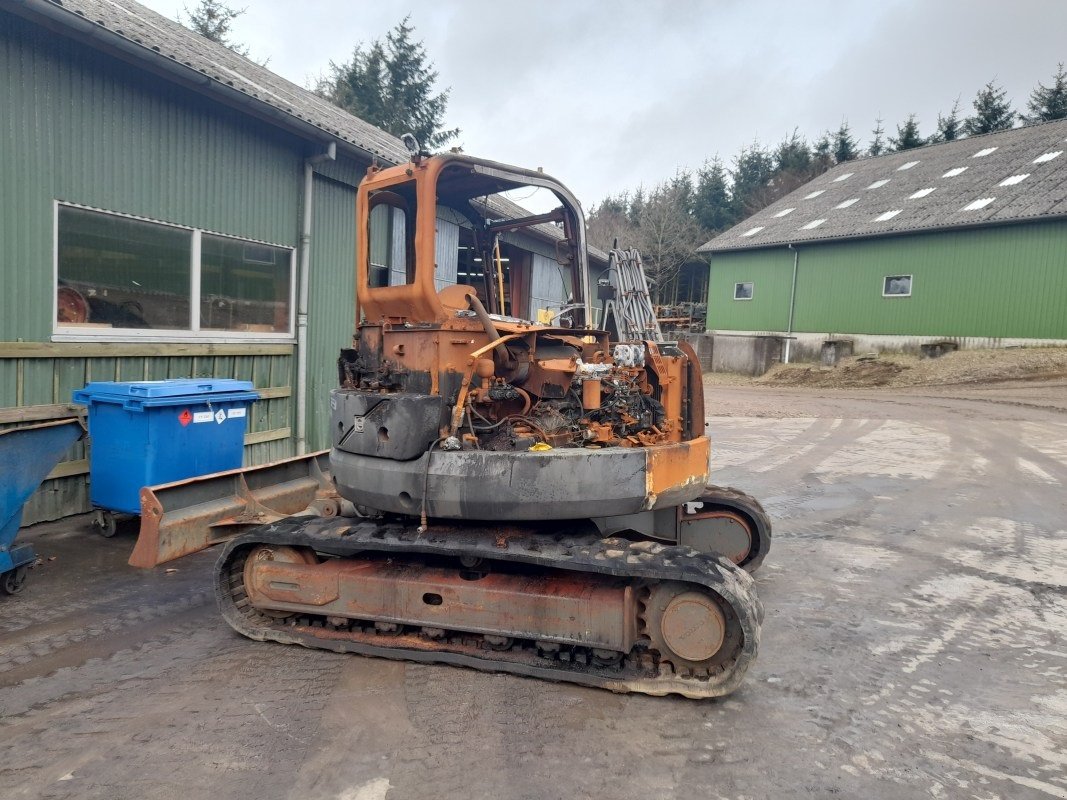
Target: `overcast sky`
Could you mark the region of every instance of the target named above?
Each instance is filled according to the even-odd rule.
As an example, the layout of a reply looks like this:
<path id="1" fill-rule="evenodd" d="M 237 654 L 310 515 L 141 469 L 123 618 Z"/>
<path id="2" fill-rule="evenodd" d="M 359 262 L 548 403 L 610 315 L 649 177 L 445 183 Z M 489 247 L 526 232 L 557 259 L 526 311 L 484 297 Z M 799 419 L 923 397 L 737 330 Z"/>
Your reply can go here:
<path id="1" fill-rule="evenodd" d="M 282 76 L 305 86 L 331 62 L 347 60 L 355 43 L 381 37 L 408 13 L 440 74 L 439 86 L 452 88 L 447 123 L 462 130 L 459 142 L 468 153 L 526 166 L 540 166 L 572 187 L 587 208 L 608 194 L 666 178 L 678 168 L 695 168 L 718 153 L 726 161 L 755 138 L 772 145 L 796 128 L 810 140 L 846 119 L 864 146 L 879 115 L 890 135 L 909 113 L 917 113 L 923 136 L 934 130 L 938 112 L 947 113 L 958 95 L 967 113 L 976 92 L 991 78 L 1002 84 L 1019 110 L 1038 81 L 1049 83 L 1059 61 L 1067 61 L 1067 1 L 1050 0 L 882 0 L 877 2 L 730 0 L 540 0 L 531 3 L 506 0 L 358 0 L 236 0 L 232 5 L 249 9 L 235 24 L 235 38 Z M 141 0 L 144 4 L 172 18 L 196 0 Z"/>

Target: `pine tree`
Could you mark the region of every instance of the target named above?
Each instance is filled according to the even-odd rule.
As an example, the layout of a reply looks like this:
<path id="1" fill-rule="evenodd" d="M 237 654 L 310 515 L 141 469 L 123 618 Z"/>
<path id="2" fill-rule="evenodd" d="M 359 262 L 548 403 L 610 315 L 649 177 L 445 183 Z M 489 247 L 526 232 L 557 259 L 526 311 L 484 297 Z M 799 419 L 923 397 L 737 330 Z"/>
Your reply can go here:
<path id="1" fill-rule="evenodd" d="M 872 157 L 882 155 L 887 149 L 884 137 L 884 127 L 882 118 L 880 116 L 876 121 L 876 127 L 872 130 L 873 138 L 868 146 L 867 154 Z"/>
<path id="2" fill-rule="evenodd" d="M 969 135 L 976 135 L 1009 129 L 1013 126 L 1016 115 L 1006 97 L 1006 90 L 996 86 L 994 81 L 990 81 L 978 93 L 973 103 L 975 114 L 964 122 L 964 130 Z"/>
<path id="3" fill-rule="evenodd" d="M 919 133 L 919 129 L 915 114 L 910 114 L 903 124 L 897 126 L 897 136 L 889 139 L 890 147 L 895 151 L 902 151 L 922 146 L 925 142 Z"/>
<path id="4" fill-rule="evenodd" d="M 1060 62 L 1051 85 L 1047 87 L 1039 82 L 1037 87 L 1033 90 L 1028 101 L 1029 115 L 1020 115 L 1024 123 L 1029 124 L 1067 118 L 1067 75 L 1064 70 L 1064 64 Z"/>
<path id="5" fill-rule="evenodd" d="M 431 150 L 441 147 L 459 134 L 459 129 L 442 129 L 450 89 L 433 94 L 438 73 L 428 59 L 423 42 L 411 40 L 415 27 L 409 24 L 410 17 L 406 17 L 387 34 L 384 42 L 377 38 L 369 46 L 357 45 L 349 62 L 341 64 L 331 63 L 329 76 L 319 81 L 317 93 L 353 114 L 397 136 L 411 132 L 423 147 Z"/>
<path id="6" fill-rule="evenodd" d="M 838 130 L 833 136 L 833 141 L 834 145 L 833 149 L 834 159 L 838 164 L 853 160 L 858 157 L 858 152 L 856 148 L 857 143 L 850 130 L 847 120 L 843 120 Z"/>
<path id="7" fill-rule="evenodd" d="M 717 155 L 711 162 L 706 162 L 698 172 L 693 201 L 694 217 L 704 230 L 710 233 L 720 232 L 733 225 L 736 220 L 727 179 L 727 173 L 721 161 Z"/>
<path id="8" fill-rule="evenodd" d="M 231 41 L 231 29 L 233 21 L 246 12 L 247 8 L 235 9 L 221 0 L 201 0 L 194 10 L 185 7 L 186 22 L 178 18 L 189 28 L 200 35 L 212 41 L 227 47 L 240 55 L 247 57 L 250 50 L 244 45 Z"/>
<path id="9" fill-rule="evenodd" d="M 962 128 L 962 123 L 959 117 L 959 98 L 957 98 L 948 116 L 944 118 L 939 111 L 936 132 L 931 136 L 930 141 L 932 143 L 952 141 L 959 139 L 963 133 Z"/>

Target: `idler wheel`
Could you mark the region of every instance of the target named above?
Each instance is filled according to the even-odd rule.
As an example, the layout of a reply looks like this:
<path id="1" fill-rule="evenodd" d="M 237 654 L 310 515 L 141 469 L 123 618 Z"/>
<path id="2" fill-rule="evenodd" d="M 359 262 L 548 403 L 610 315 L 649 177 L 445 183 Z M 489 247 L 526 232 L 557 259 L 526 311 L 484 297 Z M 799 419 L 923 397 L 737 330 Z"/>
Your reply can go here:
<path id="1" fill-rule="evenodd" d="M 672 664 L 677 671 L 689 674 L 708 674 L 724 657 L 730 631 L 729 620 L 718 598 L 684 583 L 669 582 L 653 586 L 646 602 L 645 622 L 652 647 L 659 652 L 662 661 Z"/>

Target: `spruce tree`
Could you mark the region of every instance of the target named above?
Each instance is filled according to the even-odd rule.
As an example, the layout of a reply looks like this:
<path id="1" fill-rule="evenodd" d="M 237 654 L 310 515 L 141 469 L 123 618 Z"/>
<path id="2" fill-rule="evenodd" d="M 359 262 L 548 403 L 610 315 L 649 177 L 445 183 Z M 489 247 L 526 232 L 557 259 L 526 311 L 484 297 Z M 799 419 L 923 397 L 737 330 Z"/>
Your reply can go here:
<path id="1" fill-rule="evenodd" d="M 729 189 L 726 171 L 720 158 L 716 156 L 711 162 L 706 162 L 698 172 L 693 201 L 693 210 L 695 219 L 709 234 L 722 231 L 733 225 L 736 219 Z"/>
<path id="2" fill-rule="evenodd" d="M 887 149 L 884 137 L 884 127 L 882 118 L 879 117 L 876 121 L 876 126 L 872 131 L 873 138 L 868 146 L 867 155 L 874 157 L 883 154 Z"/>
<path id="3" fill-rule="evenodd" d="M 937 129 L 930 139 L 931 143 L 953 141 L 960 138 L 963 134 L 961 121 L 959 117 L 959 98 L 957 98 L 948 116 L 945 117 L 938 113 Z"/>
<path id="4" fill-rule="evenodd" d="M 834 145 L 833 152 L 835 161 L 839 164 L 857 158 L 859 154 L 856 148 L 857 143 L 850 130 L 847 120 L 843 120 L 838 130 L 834 135 L 833 139 Z"/>
<path id="5" fill-rule="evenodd" d="M 973 103 L 975 114 L 964 122 L 964 131 L 969 135 L 976 135 L 1009 129 L 1013 126 L 1016 115 L 1006 97 L 1006 90 L 996 86 L 994 81 L 990 81 L 978 93 Z"/>
<path id="6" fill-rule="evenodd" d="M 411 132 L 425 149 L 438 149 L 459 134 L 459 129 L 442 129 L 450 89 L 434 94 L 438 73 L 428 59 L 423 42 L 411 39 L 414 28 L 406 17 L 387 34 L 384 42 L 377 38 L 369 46 L 357 45 L 349 62 L 341 64 L 331 63 L 329 76 L 319 82 L 316 92 L 335 104 L 396 136 Z"/>
<path id="7" fill-rule="evenodd" d="M 732 197 L 735 215 L 740 220 L 768 205 L 771 200 L 769 188 L 774 172 L 774 165 L 772 156 L 758 141 L 754 141 L 751 146 L 743 147 L 735 159 L 731 173 L 732 181 Z"/>
<path id="8" fill-rule="evenodd" d="M 903 124 L 897 126 L 897 136 L 889 139 L 891 149 L 898 152 L 922 146 L 925 142 L 919 133 L 919 128 L 915 114 L 910 114 Z"/>
<path id="9" fill-rule="evenodd" d="M 812 177 L 819 175 L 831 168 L 834 164 L 833 143 L 830 132 L 826 132 L 816 141 L 813 147 L 812 166 Z"/>
<path id="10" fill-rule="evenodd" d="M 1051 85 L 1047 87 L 1039 82 L 1031 94 L 1028 103 L 1029 115 L 1020 115 L 1024 123 L 1029 124 L 1067 118 L 1067 75 L 1064 70 L 1064 64 L 1060 62 Z"/>

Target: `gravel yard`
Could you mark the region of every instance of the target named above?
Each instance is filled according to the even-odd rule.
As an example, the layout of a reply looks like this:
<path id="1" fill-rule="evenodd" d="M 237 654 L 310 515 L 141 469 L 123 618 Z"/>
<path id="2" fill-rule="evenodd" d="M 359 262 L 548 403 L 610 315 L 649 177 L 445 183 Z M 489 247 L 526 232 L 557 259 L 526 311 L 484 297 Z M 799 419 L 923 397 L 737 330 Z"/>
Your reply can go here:
<path id="1" fill-rule="evenodd" d="M 725 700 L 704 702 L 631 696 L 452 668 L 382 661 L 242 640 L 219 619 L 208 584 L 214 552 L 175 562 L 176 572 L 127 568 L 132 529 L 106 541 L 91 533 L 85 517 L 39 526 L 24 533 L 47 559 L 20 596 L 0 600 L 0 790 L 1 798 L 403 800 L 419 798 L 701 798 L 860 797 L 1063 798 L 1067 790 L 1067 380 L 854 390 L 782 388 L 767 383 L 707 386 L 715 482 L 737 486 L 760 497 L 775 521 L 775 545 L 756 582 L 767 613 L 759 658 L 740 691 Z"/>

